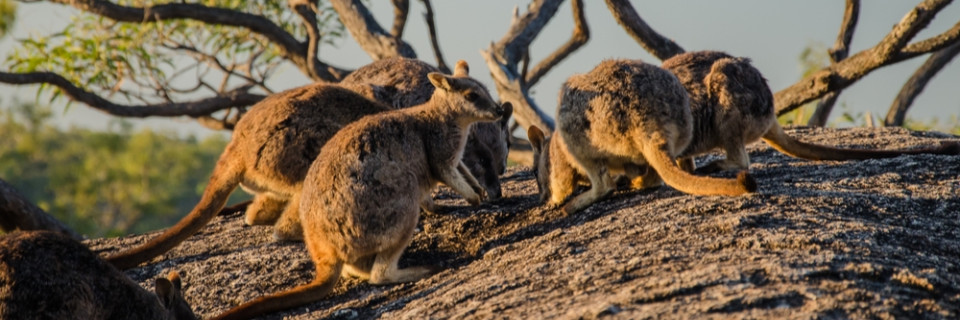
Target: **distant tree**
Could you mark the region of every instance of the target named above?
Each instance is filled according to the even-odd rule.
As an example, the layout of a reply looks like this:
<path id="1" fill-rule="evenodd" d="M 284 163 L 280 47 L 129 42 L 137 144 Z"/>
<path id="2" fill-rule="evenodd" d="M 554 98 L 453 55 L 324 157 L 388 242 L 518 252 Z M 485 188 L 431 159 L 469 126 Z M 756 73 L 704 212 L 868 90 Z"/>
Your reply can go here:
<path id="1" fill-rule="evenodd" d="M 12 27 L 14 22 L 15 22 L 16 4 L 10 0 L 0 0 L 0 38 L 4 37 L 9 31 Z"/>

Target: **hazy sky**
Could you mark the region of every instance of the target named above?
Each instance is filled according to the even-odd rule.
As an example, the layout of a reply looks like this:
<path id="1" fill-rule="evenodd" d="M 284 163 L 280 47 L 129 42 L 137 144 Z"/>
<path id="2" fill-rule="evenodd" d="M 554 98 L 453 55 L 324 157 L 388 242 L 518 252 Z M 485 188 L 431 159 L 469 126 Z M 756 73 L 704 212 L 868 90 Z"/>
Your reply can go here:
<path id="1" fill-rule="evenodd" d="M 773 92 L 788 86 L 800 79 L 799 53 L 808 45 L 818 43 L 826 47 L 832 46 L 843 14 L 843 1 L 833 0 L 782 1 L 742 0 L 714 1 L 708 0 L 662 1 L 633 1 L 635 8 L 653 29 L 677 42 L 686 50 L 723 50 L 735 55 L 750 57 L 768 80 Z M 442 0 L 433 2 L 442 50 L 449 64 L 463 58 L 471 65 L 472 75 L 493 89 L 485 63 L 478 51 L 492 42 L 499 40 L 508 28 L 514 6 L 526 7 L 528 1 L 467 1 Z M 534 100 L 550 114 L 554 114 L 559 87 L 569 75 L 588 71 L 604 58 L 636 58 L 659 64 L 617 25 L 602 1 L 586 0 L 585 8 L 592 37 L 587 44 L 551 71 L 533 90 Z M 842 93 L 839 101 L 853 111 L 868 111 L 883 117 L 903 83 L 924 60 L 925 56 L 875 71 Z M 960 114 L 960 63 L 954 61 L 938 74 L 915 103 L 908 116 L 922 120 L 941 117 L 943 121 Z M 65 6 L 42 3 L 20 3 L 17 22 L 11 35 L 0 41 L 0 56 L 6 57 L 17 43 L 13 40 L 32 34 L 47 34 L 61 29 L 76 11 Z M 853 52 L 874 46 L 918 1 L 871 1 L 862 3 L 860 19 L 851 48 Z M 572 30 L 570 3 L 566 2 L 531 48 L 531 60 L 538 61 L 566 41 Z M 419 1 L 411 1 L 410 15 L 404 36 L 424 61 L 434 62 L 422 16 L 423 8 Z M 337 47 L 321 48 L 321 59 L 337 66 L 354 68 L 372 61 L 349 37 L 338 42 Z M 54 107 L 61 124 L 102 127 L 114 117 L 76 103 L 67 111 L 61 104 Z M 190 133 L 204 134 L 211 132 L 187 119 L 152 118 L 135 124 Z M 960 4 L 946 8 L 915 40 L 942 33 L 960 20 Z M 271 84 L 276 91 L 305 84 L 309 81 L 290 65 L 275 76 Z M 22 101 L 33 101 L 37 88 L 0 84 L 0 97 L 6 106 L 16 96 Z M 392 9 L 387 1 L 369 1 L 381 25 L 388 29 L 392 22 Z M 836 119 L 842 111 L 838 105 L 830 119 Z"/>

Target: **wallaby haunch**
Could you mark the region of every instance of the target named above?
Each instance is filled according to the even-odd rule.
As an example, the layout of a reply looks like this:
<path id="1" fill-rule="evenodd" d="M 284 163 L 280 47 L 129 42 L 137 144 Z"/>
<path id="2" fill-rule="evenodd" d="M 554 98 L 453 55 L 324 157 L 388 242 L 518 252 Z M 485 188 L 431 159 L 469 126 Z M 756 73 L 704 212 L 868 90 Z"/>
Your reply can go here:
<path id="1" fill-rule="evenodd" d="M 428 102 L 420 106 L 383 113 L 364 118 L 347 126 L 330 139 L 309 169 L 300 197 L 300 216 L 304 231 L 304 240 L 316 269 L 315 278 L 311 283 L 245 303 L 220 315 L 219 319 L 244 319 L 266 313 L 278 311 L 320 300 L 335 286 L 342 274 L 364 278 L 374 285 L 414 281 L 433 273 L 432 267 L 410 267 L 400 270 L 396 263 L 412 239 L 419 217 L 421 199 L 439 182 L 443 182 L 472 201 L 478 201 L 480 196 L 466 180 L 465 170 L 460 160 L 470 126 L 477 121 L 494 121 L 502 117 L 508 105 L 500 106 L 491 99 L 488 92 L 476 80 L 463 76 L 450 76 L 431 72 L 429 79 L 436 89 Z"/>
<path id="2" fill-rule="evenodd" d="M 626 173 L 634 178 L 631 185 L 635 188 L 647 188 L 667 184 L 683 192 L 700 195 L 738 195 L 756 191 L 755 181 L 744 171 L 735 179 L 696 176 L 684 171 L 691 159 L 679 158 L 680 153 L 691 142 L 694 123 L 690 111 L 687 94 L 675 76 L 659 67 L 636 60 L 605 60 L 588 73 L 571 76 L 562 87 L 557 119 L 557 133 L 547 139 L 537 127 L 529 128 L 528 135 L 534 148 L 534 160 L 541 200 L 552 206 L 559 205 L 572 193 L 585 174 L 592 188 L 571 200 L 563 209 L 568 213 L 577 212 L 611 193 L 615 187 L 611 177 L 611 171 Z M 646 166 L 645 174 L 640 174 L 639 168 Z"/>
<path id="3" fill-rule="evenodd" d="M 180 276 L 173 272 L 166 278 L 156 278 L 156 294 L 150 293 L 80 243 L 62 234 L 48 231 L 13 232 L 0 237 L 0 319 L 197 319 L 190 307 L 181 295 Z"/>

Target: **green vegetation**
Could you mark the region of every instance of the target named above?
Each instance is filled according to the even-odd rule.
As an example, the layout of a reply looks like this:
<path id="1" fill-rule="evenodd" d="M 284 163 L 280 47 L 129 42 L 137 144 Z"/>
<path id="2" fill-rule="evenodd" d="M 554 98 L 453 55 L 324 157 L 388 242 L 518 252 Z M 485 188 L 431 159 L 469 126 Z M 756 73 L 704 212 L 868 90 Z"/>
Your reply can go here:
<path id="1" fill-rule="evenodd" d="M 12 27 L 15 20 L 16 7 L 16 3 L 11 0 L 0 0 L 0 38 L 6 35 L 6 34 Z"/>
<path id="2" fill-rule="evenodd" d="M 190 211 L 197 202 L 220 153 L 228 141 L 217 134 L 200 141 L 194 137 L 180 138 L 174 133 L 143 130 L 134 132 L 129 124 L 121 121 L 112 131 L 102 132 L 76 128 L 60 129 L 50 123 L 50 109 L 28 105 L 20 105 L 13 108 L 0 110 L 0 164 L 0 177 L 13 185 L 29 199 L 79 232 L 93 237 L 120 235 L 168 227 Z M 244 195 L 238 191 L 235 197 Z"/>

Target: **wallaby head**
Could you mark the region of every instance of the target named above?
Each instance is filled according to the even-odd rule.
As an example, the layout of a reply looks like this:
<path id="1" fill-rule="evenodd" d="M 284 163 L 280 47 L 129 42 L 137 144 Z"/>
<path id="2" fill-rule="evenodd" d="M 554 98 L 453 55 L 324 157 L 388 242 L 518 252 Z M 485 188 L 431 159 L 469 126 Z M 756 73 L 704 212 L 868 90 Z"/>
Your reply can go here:
<path id="1" fill-rule="evenodd" d="M 563 210 L 568 213 L 576 212 L 611 193 L 614 187 L 611 174 L 621 172 L 634 177 L 631 185 L 635 188 L 659 187 L 663 182 L 683 192 L 702 195 L 736 195 L 754 191 L 757 187 L 747 173 L 743 173 L 739 180 L 694 176 L 684 171 L 677 163 L 689 161 L 678 156 L 691 140 L 692 122 L 687 94 L 676 77 L 661 68 L 635 60 L 605 60 L 588 73 L 571 76 L 561 89 L 557 120 L 558 125 L 556 133 L 548 139 L 535 127 L 527 130 L 534 149 L 536 170 L 542 199 L 552 206 L 561 204 L 574 190 L 584 175 L 590 181 L 590 189 L 570 200 Z M 640 172 L 640 168 L 647 168 L 645 173 Z"/>
<path id="2" fill-rule="evenodd" d="M 0 319 L 198 319 L 180 293 L 181 287 L 179 277 L 175 272 L 166 278 L 157 279 L 156 295 L 147 291 L 80 243 L 59 233 L 44 231 L 10 233 L 0 238 Z"/>
<path id="3" fill-rule="evenodd" d="M 483 189 L 475 182 L 468 182 L 469 173 L 460 160 L 469 127 L 476 121 L 496 121 L 511 107 L 495 104 L 487 92 L 473 80 L 465 77 L 431 73 L 428 78 L 436 87 L 433 98 L 422 106 L 385 112 L 363 118 L 344 127 L 325 144 L 306 175 L 299 198 L 299 210 L 306 246 L 314 264 L 316 275 L 311 283 L 246 303 L 219 316 L 223 319 L 241 319 L 289 308 L 319 300 L 329 293 L 343 274 L 365 279 L 374 285 L 415 281 L 432 273 L 437 269 L 425 266 L 398 268 L 397 262 L 414 235 L 419 218 L 421 200 L 439 182 L 445 183 L 472 203 L 480 202 Z"/>

